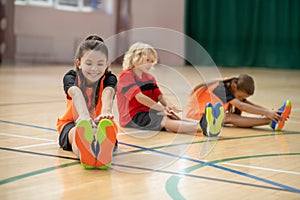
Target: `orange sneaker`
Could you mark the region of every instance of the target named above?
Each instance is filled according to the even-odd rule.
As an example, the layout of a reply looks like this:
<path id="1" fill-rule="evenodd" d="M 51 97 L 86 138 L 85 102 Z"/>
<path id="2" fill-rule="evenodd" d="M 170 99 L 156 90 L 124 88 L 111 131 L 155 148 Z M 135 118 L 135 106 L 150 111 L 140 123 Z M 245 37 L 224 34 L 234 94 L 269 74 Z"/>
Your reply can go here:
<path id="1" fill-rule="evenodd" d="M 94 140 L 94 133 L 91 125 L 89 121 L 87 120 L 81 120 L 76 124 L 75 141 L 75 142 L 79 151 L 79 155 L 80 161 L 82 165 L 85 169 L 91 169 L 95 167 L 96 161 L 95 153 Z"/>
<path id="2" fill-rule="evenodd" d="M 100 169 L 107 169 L 111 166 L 113 151 L 114 148 L 116 143 L 116 136 L 118 131 L 117 127 L 111 120 L 107 119 L 103 119 L 99 122 L 97 131 L 96 156 L 97 160 L 96 162 L 96 166 Z"/>
<path id="3" fill-rule="evenodd" d="M 291 112 L 292 107 L 291 102 L 290 100 L 286 100 L 284 104 L 280 109 L 279 107 L 279 111 L 281 111 L 281 116 L 282 120 L 276 123 L 275 121 L 272 121 L 270 125 L 273 130 L 278 131 L 282 130 L 283 127 L 285 123 Z"/>

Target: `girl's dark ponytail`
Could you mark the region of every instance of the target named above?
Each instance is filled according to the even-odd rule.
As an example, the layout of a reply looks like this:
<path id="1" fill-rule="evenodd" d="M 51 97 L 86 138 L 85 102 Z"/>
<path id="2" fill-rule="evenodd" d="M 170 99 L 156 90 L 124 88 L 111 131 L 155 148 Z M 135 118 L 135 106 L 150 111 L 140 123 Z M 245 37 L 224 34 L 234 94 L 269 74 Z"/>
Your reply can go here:
<path id="1" fill-rule="evenodd" d="M 104 41 L 100 36 L 96 35 L 90 35 L 86 37 L 85 40 L 85 41 L 90 40 L 94 40 L 99 41 L 104 43 Z"/>

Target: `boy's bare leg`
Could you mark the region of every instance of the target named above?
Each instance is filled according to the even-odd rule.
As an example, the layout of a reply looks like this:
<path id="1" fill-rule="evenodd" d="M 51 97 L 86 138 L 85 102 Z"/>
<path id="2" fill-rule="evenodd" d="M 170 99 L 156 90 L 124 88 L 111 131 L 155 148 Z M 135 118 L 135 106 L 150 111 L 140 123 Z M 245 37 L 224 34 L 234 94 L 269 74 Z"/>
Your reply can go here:
<path id="1" fill-rule="evenodd" d="M 174 120 L 167 117 L 164 117 L 161 123 L 162 126 L 165 127 L 165 128 L 177 133 L 177 132 L 184 133 L 196 133 L 201 131 L 199 124 L 200 123 L 195 121 L 179 120 Z"/>
<path id="2" fill-rule="evenodd" d="M 225 119 L 225 124 L 231 124 L 240 127 L 246 128 L 255 126 L 259 126 L 266 125 L 270 124 L 271 120 L 267 118 L 251 117 L 247 117 L 235 114 L 226 114 Z"/>

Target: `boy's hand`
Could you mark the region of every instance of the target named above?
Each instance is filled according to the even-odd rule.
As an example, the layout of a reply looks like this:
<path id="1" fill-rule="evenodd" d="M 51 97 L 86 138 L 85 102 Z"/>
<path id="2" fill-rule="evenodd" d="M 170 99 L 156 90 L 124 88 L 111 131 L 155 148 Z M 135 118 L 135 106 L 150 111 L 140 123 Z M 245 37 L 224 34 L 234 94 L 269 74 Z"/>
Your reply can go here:
<path id="1" fill-rule="evenodd" d="M 171 111 L 176 112 L 182 112 L 182 109 L 178 108 L 174 105 L 169 105 L 165 106 L 166 111 L 169 112 Z"/>
<path id="2" fill-rule="evenodd" d="M 281 115 L 280 117 L 281 111 L 277 110 L 272 110 L 268 112 L 267 115 L 268 118 L 275 121 L 276 122 L 282 121 L 281 120 Z"/>
<path id="3" fill-rule="evenodd" d="M 178 112 L 182 112 L 182 110 L 178 108 L 174 105 L 170 104 L 170 105 L 165 106 L 165 110 L 167 115 L 170 119 L 176 120 L 180 120 L 181 119 L 177 114 Z"/>
<path id="4" fill-rule="evenodd" d="M 171 119 L 176 120 L 180 120 L 181 119 L 177 114 L 177 113 L 172 110 L 169 110 L 169 112 L 167 112 L 167 116 Z"/>

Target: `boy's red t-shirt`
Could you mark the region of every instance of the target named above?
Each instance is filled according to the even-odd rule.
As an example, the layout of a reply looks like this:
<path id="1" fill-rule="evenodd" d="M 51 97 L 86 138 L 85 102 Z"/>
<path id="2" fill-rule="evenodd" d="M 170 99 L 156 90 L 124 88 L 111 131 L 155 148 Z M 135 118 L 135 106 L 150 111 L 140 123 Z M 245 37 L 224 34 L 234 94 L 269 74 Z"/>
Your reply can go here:
<path id="1" fill-rule="evenodd" d="M 142 112 L 149 112 L 150 108 L 140 103 L 136 100 L 135 95 L 141 92 L 156 102 L 158 102 L 158 98 L 162 93 L 159 88 L 154 77 L 148 73 L 143 73 L 141 78 L 136 75 L 133 70 L 126 70 L 121 73 L 119 77 L 116 95 L 117 99 L 117 103 L 119 114 L 119 124 L 123 127 L 127 125 L 137 113 Z"/>

